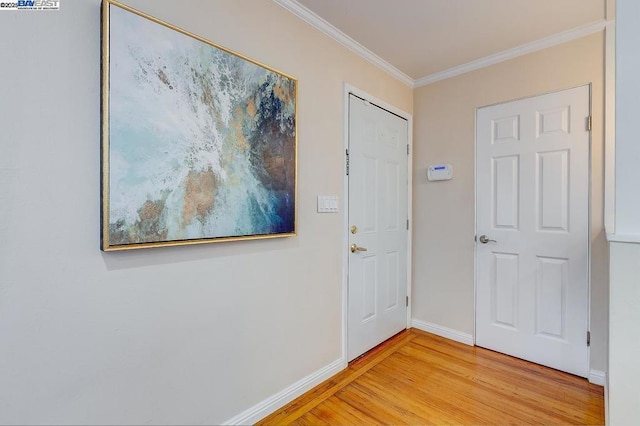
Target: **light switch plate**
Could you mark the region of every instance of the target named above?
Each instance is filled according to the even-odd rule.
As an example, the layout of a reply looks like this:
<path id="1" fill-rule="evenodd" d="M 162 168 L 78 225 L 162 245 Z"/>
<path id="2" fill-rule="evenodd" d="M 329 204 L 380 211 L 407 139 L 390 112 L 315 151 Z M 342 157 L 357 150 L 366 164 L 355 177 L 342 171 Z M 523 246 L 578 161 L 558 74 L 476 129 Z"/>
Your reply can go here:
<path id="1" fill-rule="evenodd" d="M 338 213 L 338 196 L 320 196 L 320 194 L 317 198 L 317 213 Z"/>

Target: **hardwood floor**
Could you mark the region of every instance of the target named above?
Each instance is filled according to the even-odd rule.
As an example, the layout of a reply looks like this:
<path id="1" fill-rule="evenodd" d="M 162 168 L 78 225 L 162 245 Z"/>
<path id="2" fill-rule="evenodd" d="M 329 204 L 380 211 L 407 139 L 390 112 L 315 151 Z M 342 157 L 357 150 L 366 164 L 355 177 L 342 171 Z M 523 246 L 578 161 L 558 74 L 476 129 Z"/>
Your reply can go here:
<path id="1" fill-rule="evenodd" d="M 405 424 L 522 425 L 526 424 L 545 425 L 604 425 L 604 407 L 603 388 L 578 377 L 477 347 L 472 347 L 411 328 L 399 334 L 351 363 L 348 368 L 259 422 L 258 425 L 346 425 Z"/>

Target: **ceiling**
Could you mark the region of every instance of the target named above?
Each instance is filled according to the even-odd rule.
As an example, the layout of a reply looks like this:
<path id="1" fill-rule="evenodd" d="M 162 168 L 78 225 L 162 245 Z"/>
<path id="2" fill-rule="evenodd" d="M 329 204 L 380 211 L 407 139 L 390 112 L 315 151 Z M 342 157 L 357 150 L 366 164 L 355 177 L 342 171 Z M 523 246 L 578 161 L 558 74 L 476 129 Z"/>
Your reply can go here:
<path id="1" fill-rule="evenodd" d="M 343 39 L 353 39 L 380 59 L 415 81 L 454 69 L 532 43 L 556 40 L 571 39 L 566 33 L 587 35 L 588 29 L 601 30 L 605 17 L 605 0 L 286 0 L 307 15 L 307 21 L 324 28 L 325 32 L 333 26 L 339 30 Z"/>

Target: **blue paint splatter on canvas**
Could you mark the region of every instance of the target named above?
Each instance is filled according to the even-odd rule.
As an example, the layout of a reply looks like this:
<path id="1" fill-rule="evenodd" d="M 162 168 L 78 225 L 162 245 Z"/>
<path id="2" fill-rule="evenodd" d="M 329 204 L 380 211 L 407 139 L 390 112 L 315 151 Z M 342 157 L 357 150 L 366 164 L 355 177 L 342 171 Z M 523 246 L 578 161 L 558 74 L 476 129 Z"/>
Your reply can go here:
<path id="1" fill-rule="evenodd" d="M 295 232 L 296 81 L 117 7 L 111 7 L 110 19 L 109 156 L 109 244 L 113 245 L 288 233 Z"/>

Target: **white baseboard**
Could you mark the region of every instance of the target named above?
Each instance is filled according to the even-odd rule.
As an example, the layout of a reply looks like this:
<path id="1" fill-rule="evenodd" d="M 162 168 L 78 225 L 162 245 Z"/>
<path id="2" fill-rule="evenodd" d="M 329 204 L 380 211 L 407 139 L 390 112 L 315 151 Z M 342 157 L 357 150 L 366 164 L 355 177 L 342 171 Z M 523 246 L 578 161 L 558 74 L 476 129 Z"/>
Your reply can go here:
<path id="1" fill-rule="evenodd" d="M 345 359 L 339 359 L 315 372 L 305 377 L 292 385 L 259 403 L 245 411 L 222 423 L 224 425 L 242 425 L 253 424 L 260 420 L 324 381 L 346 368 L 347 364 Z"/>
<path id="2" fill-rule="evenodd" d="M 595 370 L 590 370 L 588 379 L 590 383 L 595 384 L 601 386 L 605 386 L 606 384 L 606 373 L 601 371 Z"/>
<path id="3" fill-rule="evenodd" d="M 427 332 L 452 340 L 462 343 L 467 345 L 474 346 L 474 340 L 472 335 L 467 333 L 445 327 L 435 324 L 412 319 L 411 324 L 414 328 Z"/>
<path id="4" fill-rule="evenodd" d="M 609 416 L 609 384 L 608 375 L 609 374 L 605 373 L 604 395 L 605 409 L 605 425 L 610 425 Z"/>

